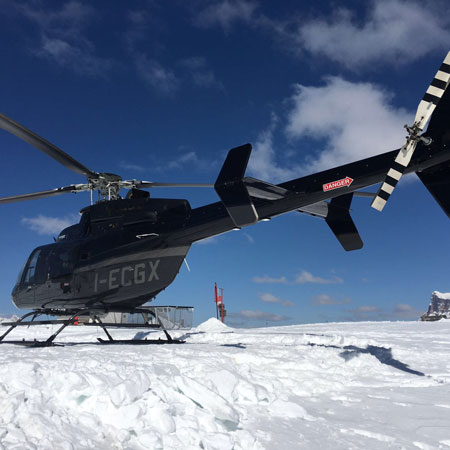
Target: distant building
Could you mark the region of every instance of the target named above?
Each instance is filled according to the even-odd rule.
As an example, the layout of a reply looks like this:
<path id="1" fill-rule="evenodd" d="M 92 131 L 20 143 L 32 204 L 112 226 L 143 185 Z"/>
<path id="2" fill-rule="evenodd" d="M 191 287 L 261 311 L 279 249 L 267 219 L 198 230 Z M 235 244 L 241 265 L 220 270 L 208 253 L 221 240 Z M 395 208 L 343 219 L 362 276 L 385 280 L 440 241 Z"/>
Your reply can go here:
<path id="1" fill-rule="evenodd" d="M 450 293 L 443 293 L 436 291 L 434 291 L 431 296 L 430 304 L 427 312 L 421 316 L 421 321 L 434 321 L 439 320 L 443 318 L 450 318 Z"/>

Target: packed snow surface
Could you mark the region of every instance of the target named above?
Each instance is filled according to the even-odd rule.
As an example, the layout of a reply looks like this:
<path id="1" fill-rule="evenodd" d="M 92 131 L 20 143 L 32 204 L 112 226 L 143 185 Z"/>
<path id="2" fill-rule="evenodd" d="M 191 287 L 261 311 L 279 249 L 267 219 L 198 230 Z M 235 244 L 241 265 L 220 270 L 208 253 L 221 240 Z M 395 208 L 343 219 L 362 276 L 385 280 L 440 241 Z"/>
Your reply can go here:
<path id="1" fill-rule="evenodd" d="M 90 327 L 69 327 L 56 340 L 67 345 L 47 348 L 29 348 L 8 344 L 0 345 L 0 449 L 204 449 L 208 450 L 293 449 L 450 449 L 450 321 L 428 322 L 335 323 L 254 329 L 233 329 L 211 319 L 185 334 L 186 345 L 103 345 L 96 343 L 96 337 L 103 337 L 103 331 Z M 51 326 L 14 329 L 8 339 L 39 338 L 51 334 Z M 142 330 L 112 330 L 115 338 L 143 337 Z"/>

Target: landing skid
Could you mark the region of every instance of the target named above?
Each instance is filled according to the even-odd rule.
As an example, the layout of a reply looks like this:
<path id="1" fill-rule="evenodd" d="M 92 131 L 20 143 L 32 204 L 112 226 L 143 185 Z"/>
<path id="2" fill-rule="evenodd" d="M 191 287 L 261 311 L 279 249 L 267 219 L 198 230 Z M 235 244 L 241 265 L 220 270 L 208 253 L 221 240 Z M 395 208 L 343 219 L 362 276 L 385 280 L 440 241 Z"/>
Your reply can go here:
<path id="1" fill-rule="evenodd" d="M 142 345 L 175 344 L 182 344 L 187 341 L 175 339 L 155 339 L 133 340 L 135 339 L 127 340 L 105 340 L 101 338 L 96 339 L 102 344 L 125 344 Z"/>
<path id="2" fill-rule="evenodd" d="M 78 316 L 82 311 L 78 311 L 71 315 L 69 319 L 65 320 L 49 321 L 41 321 L 47 323 L 52 322 L 62 324 L 62 326 L 45 341 L 37 341 L 39 340 L 28 341 L 24 340 L 20 341 L 4 341 L 4 339 L 12 330 L 18 326 L 26 326 L 32 324 L 36 325 L 41 324 L 39 321 L 34 321 L 34 319 L 40 315 L 48 314 L 45 312 L 40 312 L 35 311 L 26 314 L 19 319 L 15 322 L 11 323 L 3 323 L 3 325 L 10 325 L 10 327 L 0 338 L 0 344 L 5 343 L 9 343 L 23 345 L 33 347 L 47 347 L 57 345 L 53 342 L 58 335 L 69 325 L 74 324 L 74 318 Z M 33 316 L 30 322 L 22 322 L 25 318 L 31 315 Z"/>
<path id="3" fill-rule="evenodd" d="M 75 318 L 82 315 L 90 315 L 94 322 L 83 325 L 98 326 L 102 328 L 108 339 L 97 338 L 100 344 L 127 344 L 138 345 L 161 344 L 181 344 L 186 342 L 183 340 L 173 339 L 163 325 L 160 318 L 154 315 L 159 324 L 137 324 L 103 323 L 98 314 L 104 312 L 111 312 L 111 310 L 103 311 L 82 309 L 77 311 L 63 312 L 51 310 L 42 310 L 30 312 L 26 314 L 14 322 L 5 322 L 0 325 L 10 326 L 6 332 L 0 338 L 0 344 L 12 344 L 30 347 L 39 347 L 64 346 L 64 343 L 54 343 L 55 338 L 69 325 L 75 325 Z M 5 341 L 4 338 L 14 329 L 19 326 L 44 325 L 46 324 L 61 324 L 61 327 L 46 340 L 13 340 Z M 135 339 L 123 339 L 117 340 L 112 337 L 106 326 L 117 328 L 147 328 L 160 330 L 164 332 L 166 339 L 145 339 L 141 340 Z M 68 319 L 60 320 L 46 320 L 36 321 L 35 318 L 41 315 L 62 315 L 69 316 Z M 23 320 L 32 315 L 31 321 L 25 321 Z M 137 309 L 130 312 L 142 312 L 142 309 Z"/>
<path id="4" fill-rule="evenodd" d="M 33 341 L 27 340 L 9 340 L 7 341 L 0 341 L 0 344 L 8 344 L 19 345 L 27 347 L 39 348 L 46 347 L 51 347 L 55 346 L 62 347 L 65 345 L 62 343 L 56 343 L 52 341 L 51 342 L 34 340 Z"/>

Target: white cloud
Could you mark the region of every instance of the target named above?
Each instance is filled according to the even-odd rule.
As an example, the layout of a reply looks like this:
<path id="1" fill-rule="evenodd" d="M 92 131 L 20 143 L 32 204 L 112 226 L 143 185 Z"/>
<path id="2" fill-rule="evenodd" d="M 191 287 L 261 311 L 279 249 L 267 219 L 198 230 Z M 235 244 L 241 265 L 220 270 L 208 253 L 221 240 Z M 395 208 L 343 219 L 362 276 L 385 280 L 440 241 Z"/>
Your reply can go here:
<path id="1" fill-rule="evenodd" d="M 393 150 L 402 146 L 405 139 L 404 124 L 413 122 L 413 114 L 392 105 L 393 95 L 375 84 L 350 82 L 338 77 L 328 77 L 322 86 L 312 86 L 296 85 L 294 93 L 290 99 L 290 104 L 285 123 L 281 125 L 290 143 L 290 147 L 298 147 L 303 139 L 315 139 L 322 149 L 314 155 L 307 154 L 302 164 L 279 164 L 280 154 L 287 161 L 289 154 L 277 152 L 278 145 L 274 143 L 274 135 L 280 121 L 277 116 L 273 114 L 268 128 L 260 133 L 255 142 L 248 167 L 249 174 L 261 179 L 275 183 L 303 176 L 309 173 L 323 170 Z M 296 155 L 291 151 L 290 156 Z"/>
<path id="2" fill-rule="evenodd" d="M 256 276 L 252 278 L 252 281 L 256 283 L 274 283 L 287 284 L 288 282 L 287 278 L 283 276 L 278 278 L 270 277 L 266 275 L 262 277 Z"/>
<path id="3" fill-rule="evenodd" d="M 119 167 L 125 170 L 128 170 L 136 172 L 148 172 L 149 170 L 147 167 L 136 164 L 125 162 L 127 161 L 122 161 L 119 163 Z"/>
<path id="4" fill-rule="evenodd" d="M 172 156 L 170 160 L 163 161 L 158 160 L 152 168 L 152 172 L 160 172 L 164 173 L 168 170 L 186 170 L 186 167 L 190 167 L 193 170 L 211 173 L 218 165 L 218 160 L 213 160 L 199 157 L 197 152 L 192 150 L 188 151 L 189 147 L 185 146 L 180 146 L 178 150 L 179 154 Z"/>
<path id="5" fill-rule="evenodd" d="M 69 1 L 62 5 L 59 10 L 53 9 L 44 10 L 31 2 L 25 2 L 15 6 L 22 14 L 35 23 L 44 31 L 49 32 L 56 32 L 61 35 L 78 35 L 79 31 L 94 15 L 94 9 L 78 1 Z"/>
<path id="6" fill-rule="evenodd" d="M 320 294 L 316 296 L 313 299 L 315 305 L 335 305 L 346 304 L 351 303 L 351 299 L 347 297 L 342 300 L 338 300 L 326 294 Z"/>
<path id="7" fill-rule="evenodd" d="M 73 44 L 59 38 L 51 38 L 43 36 L 41 42 L 41 47 L 33 52 L 38 56 L 51 60 L 59 65 L 70 69 L 79 75 L 83 75 L 93 77 L 103 76 L 113 65 L 112 60 L 99 57 L 93 54 L 92 48 L 89 44 L 79 45 Z"/>
<path id="8" fill-rule="evenodd" d="M 94 9 L 77 1 L 70 1 L 61 5 L 60 9 L 44 9 L 32 2 L 26 2 L 16 5 L 16 11 L 27 18 L 37 26 L 40 38 L 35 40 L 40 44 L 30 49 L 36 56 L 47 59 L 80 75 L 96 77 L 105 75 L 113 66 L 113 60 L 96 55 L 93 43 L 85 36 L 84 29 L 95 16 Z"/>
<path id="9" fill-rule="evenodd" d="M 56 235 L 60 232 L 65 228 L 78 222 L 80 218 L 76 215 L 70 215 L 63 218 L 45 216 L 41 214 L 35 217 L 25 217 L 21 219 L 21 223 L 25 225 L 30 229 L 35 232 L 41 235 Z"/>
<path id="10" fill-rule="evenodd" d="M 260 300 L 266 303 L 279 303 L 283 305 L 281 306 L 287 307 L 291 307 L 296 305 L 292 302 L 288 300 L 284 300 L 278 297 L 277 297 L 270 293 L 260 293 L 259 296 Z"/>
<path id="11" fill-rule="evenodd" d="M 309 164 L 308 170 L 323 170 L 338 165 L 344 164 L 385 152 L 398 148 L 403 144 L 405 135 L 404 124 L 412 121 L 412 114 L 407 113 L 404 109 L 394 107 L 391 103 L 392 96 L 387 92 L 379 87 L 370 83 L 353 83 L 338 77 L 328 77 L 324 86 L 317 87 L 297 85 L 291 100 L 293 106 L 288 115 L 286 130 L 288 137 L 295 140 L 307 137 L 325 141 L 324 150 L 314 159 Z"/>
<path id="12" fill-rule="evenodd" d="M 154 59 L 148 58 L 143 52 L 135 55 L 135 64 L 138 75 L 146 84 L 160 94 L 168 96 L 172 96 L 179 88 L 180 83 L 179 79 L 175 76 L 174 72 L 168 68 L 163 66 L 162 64 Z"/>
<path id="13" fill-rule="evenodd" d="M 366 305 L 355 308 L 348 311 L 351 314 L 346 318 L 349 320 L 403 320 L 413 319 L 418 320 L 424 311 L 421 311 L 408 304 L 397 303 L 392 310 L 386 310 L 374 305 Z"/>
<path id="14" fill-rule="evenodd" d="M 449 21 L 448 14 L 442 14 L 448 7 L 447 3 L 420 2 L 397 0 L 373 0 L 370 4 L 370 9 L 362 23 L 348 9 L 340 9 L 334 12 L 333 18 L 327 19 L 319 19 L 301 24 L 296 37 L 299 45 L 313 54 L 322 55 L 351 69 L 372 65 L 378 62 L 386 62 L 400 64 L 416 60 L 435 50 L 446 50 L 450 41 Z"/>
<path id="15" fill-rule="evenodd" d="M 304 270 L 296 276 L 294 280 L 289 280 L 286 276 L 276 277 L 271 277 L 267 275 L 262 276 L 254 276 L 252 279 L 253 282 L 263 284 L 305 284 L 309 283 L 316 284 L 341 284 L 345 281 L 343 279 L 337 276 L 333 276 L 332 278 L 325 278 L 319 277 L 314 275 L 310 272 Z"/>
<path id="16" fill-rule="evenodd" d="M 146 34 L 153 28 L 155 27 L 155 20 L 154 15 L 150 15 L 146 10 L 130 10 L 127 15 L 127 28 L 124 34 L 125 40 L 130 50 L 133 50 L 137 42 L 145 38 Z"/>
<path id="17" fill-rule="evenodd" d="M 199 159 L 195 151 L 191 151 L 181 155 L 176 159 L 172 160 L 167 163 L 166 168 L 171 169 L 176 169 L 183 168 L 188 163 L 198 163 Z"/>
<path id="18" fill-rule="evenodd" d="M 394 317 L 401 319 L 417 319 L 426 311 L 421 311 L 408 304 L 396 304 L 393 313 Z"/>
<path id="19" fill-rule="evenodd" d="M 305 51 L 318 56 L 323 56 L 352 70 L 364 67 L 373 68 L 383 63 L 399 65 L 415 61 L 435 51 L 446 51 L 450 40 L 449 16 L 441 13 L 447 8 L 446 2 L 427 0 L 421 2 L 401 0 L 374 0 L 366 2 L 367 8 L 365 15 L 359 16 L 351 10 L 340 6 L 330 11 L 329 16 L 307 20 L 304 14 L 299 14 L 294 11 L 289 17 L 277 18 L 261 13 L 258 2 L 246 0 L 221 0 L 210 2 L 205 8 L 195 12 L 194 24 L 206 28 L 220 26 L 225 32 L 229 32 L 234 24 L 241 22 L 256 29 L 270 33 L 282 49 L 303 57 Z"/>
<path id="20" fill-rule="evenodd" d="M 209 28 L 218 25 L 223 28 L 224 31 L 228 31 L 234 23 L 241 22 L 247 22 L 251 20 L 255 11 L 258 6 L 257 2 L 246 0 L 222 0 L 220 1 L 215 1 L 207 6 L 207 7 L 197 12 L 193 22 L 197 25 L 205 28 Z"/>
<path id="21" fill-rule="evenodd" d="M 231 313 L 228 315 L 232 318 L 252 320 L 258 321 L 277 322 L 285 321 L 290 319 L 289 317 L 282 315 L 269 313 L 258 310 L 242 310 L 238 313 Z"/>
<path id="22" fill-rule="evenodd" d="M 281 303 L 283 300 L 277 297 L 272 294 L 268 293 L 263 293 L 259 295 L 260 300 L 267 303 Z"/>
<path id="23" fill-rule="evenodd" d="M 366 305 L 368 306 L 361 306 L 355 309 L 354 311 L 362 313 L 369 313 L 376 312 L 380 310 L 378 307 L 374 306 Z"/>
<path id="24" fill-rule="evenodd" d="M 287 307 L 291 307 L 295 306 L 295 303 L 291 301 L 287 300 L 286 300 L 282 302 L 282 306 Z"/>
<path id="25" fill-rule="evenodd" d="M 223 89 L 224 87 L 222 83 L 217 79 L 215 74 L 208 66 L 206 59 L 203 57 L 191 57 L 182 59 L 179 63 L 188 73 L 194 84 L 199 87 L 210 88 L 214 88 Z"/>
<path id="26" fill-rule="evenodd" d="M 319 284 L 341 284 L 343 283 L 343 279 L 339 277 L 335 276 L 332 278 L 326 279 L 328 278 L 323 278 L 315 276 L 311 273 L 303 270 L 296 278 L 295 281 L 296 284 L 304 284 L 308 283 Z"/>
<path id="27" fill-rule="evenodd" d="M 348 310 L 349 315 L 345 318 L 348 320 L 355 321 L 380 320 L 389 320 L 390 316 L 380 308 L 376 306 L 372 305 L 364 305 Z"/>
<path id="28" fill-rule="evenodd" d="M 278 122 L 277 116 L 272 114 L 270 126 L 259 135 L 253 145 L 252 154 L 248 166 L 248 173 L 254 176 L 265 181 L 275 183 L 298 177 L 302 174 L 303 170 L 301 167 L 297 166 L 287 168 L 279 165 L 277 161 L 277 155 L 274 147 L 273 138 L 273 134 Z"/>

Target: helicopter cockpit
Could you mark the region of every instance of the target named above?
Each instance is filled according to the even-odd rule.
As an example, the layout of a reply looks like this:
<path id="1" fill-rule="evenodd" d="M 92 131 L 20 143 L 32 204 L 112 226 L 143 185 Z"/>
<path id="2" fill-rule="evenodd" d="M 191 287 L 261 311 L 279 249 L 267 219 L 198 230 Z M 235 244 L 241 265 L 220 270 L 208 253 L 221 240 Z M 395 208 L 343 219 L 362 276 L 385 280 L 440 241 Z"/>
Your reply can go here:
<path id="1" fill-rule="evenodd" d="M 20 289 L 24 288 L 28 289 L 33 286 L 43 284 L 47 281 L 57 280 L 71 275 L 73 271 L 75 258 L 73 253 L 75 249 L 73 247 L 59 244 L 50 244 L 50 245 L 39 247 L 34 250 L 28 259 L 27 262 L 19 275 L 15 289 Z"/>

